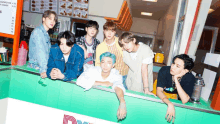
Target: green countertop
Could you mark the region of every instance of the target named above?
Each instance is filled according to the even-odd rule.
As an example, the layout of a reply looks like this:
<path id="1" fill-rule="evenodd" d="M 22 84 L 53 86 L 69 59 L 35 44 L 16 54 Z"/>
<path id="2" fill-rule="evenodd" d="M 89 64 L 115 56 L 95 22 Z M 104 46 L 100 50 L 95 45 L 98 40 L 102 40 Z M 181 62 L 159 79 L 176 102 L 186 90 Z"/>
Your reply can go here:
<path id="1" fill-rule="evenodd" d="M 57 80 L 43 79 L 43 85 L 39 83 L 40 77 L 37 70 L 29 68 L 25 65 L 23 66 L 0 66 L 0 79 L 2 79 L 0 82 L 0 99 L 8 98 L 7 97 L 42 105 L 63 110 L 81 114 L 103 119 L 115 122 L 117 122 L 116 114 L 118 105 L 118 100 L 116 96 L 113 92 L 111 88 L 101 87 L 95 87 L 84 93 L 84 89 L 76 85 L 72 82 L 65 82 Z M 145 122 L 160 123 L 162 122 L 167 123 L 164 119 L 166 112 L 167 106 L 157 97 L 152 96 L 137 92 L 127 90 L 125 96 L 126 104 L 128 113 L 126 119 L 120 122 L 125 124 L 132 123 L 141 123 Z M 201 124 L 199 123 L 204 123 L 213 122 L 220 119 L 220 112 L 216 111 L 211 108 L 209 103 L 201 99 L 201 104 L 197 104 L 189 103 L 183 104 L 178 100 L 169 100 L 175 104 L 176 116 L 177 118 L 175 122 L 180 123 L 187 123 L 191 122 Z"/>

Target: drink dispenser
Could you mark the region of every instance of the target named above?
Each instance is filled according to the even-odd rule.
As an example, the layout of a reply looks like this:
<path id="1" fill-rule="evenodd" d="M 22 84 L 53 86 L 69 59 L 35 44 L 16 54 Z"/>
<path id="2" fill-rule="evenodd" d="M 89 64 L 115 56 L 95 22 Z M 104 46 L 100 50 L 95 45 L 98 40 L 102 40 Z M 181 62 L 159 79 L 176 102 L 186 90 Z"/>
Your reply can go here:
<path id="1" fill-rule="evenodd" d="M 199 103 L 201 94 L 202 88 L 203 87 L 205 86 L 204 81 L 201 75 L 202 74 L 197 74 L 196 77 L 195 81 L 194 90 L 191 98 L 192 102 Z"/>

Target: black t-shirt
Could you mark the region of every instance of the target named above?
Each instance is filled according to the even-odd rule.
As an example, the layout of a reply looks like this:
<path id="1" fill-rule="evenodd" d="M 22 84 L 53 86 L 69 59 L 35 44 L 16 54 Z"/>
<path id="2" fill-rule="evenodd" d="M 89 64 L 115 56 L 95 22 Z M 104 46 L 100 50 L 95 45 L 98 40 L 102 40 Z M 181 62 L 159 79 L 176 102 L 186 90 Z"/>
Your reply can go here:
<path id="1" fill-rule="evenodd" d="M 170 68 L 172 67 L 168 66 L 163 66 L 160 70 L 158 74 L 157 83 L 157 87 L 162 87 L 163 89 L 173 87 L 172 82 L 172 75 L 170 73 Z M 194 75 L 190 72 L 186 73 L 181 79 L 180 84 L 183 89 L 189 96 L 190 97 L 192 96 L 195 80 L 195 79 Z M 172 92 L 177 93 L 177 90 L 175 90 Z"/>

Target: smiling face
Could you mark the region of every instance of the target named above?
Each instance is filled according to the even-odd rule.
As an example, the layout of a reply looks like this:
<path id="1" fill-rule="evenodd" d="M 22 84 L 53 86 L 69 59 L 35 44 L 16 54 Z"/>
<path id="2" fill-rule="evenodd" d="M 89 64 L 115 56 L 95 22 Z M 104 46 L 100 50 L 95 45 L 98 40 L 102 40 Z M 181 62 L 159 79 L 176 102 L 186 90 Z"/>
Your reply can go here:
<path id="1" fill-rule="evenodd" d="M 60 45 L 59 46 L 61 50 L 64 55 L 69 55 L 71 51 L 71 49 L 72 47 L 67 46 L 66 41 L 66 39 L 65 38 L 61 38 L 60 41 Z"/>
<path id="2" fill-rule="evenodd" d="M 94 37 L 96 35 L 97 31 L 98 30 L 94 27 L 86 27 L 87 36 L 88 34 L 90 37 Z"/>
<path id="3" fill-rule="evenodd" d="M 49 17 L 44 18 L 43 16 L 43 24 L 46 30 L 48 31 L 48 30 L 53 28 L 56 22 L 55 17 L 55 15 L 54 14 L 50 14 Z"/>
<path id="4" fill-rule="evenodd" d="M 109 73 L 114 66 L 112 60 L 113 59 L 109 57 L 105 57 L 101 60 L 101 64 L 100 65 L 102 69 L 102 72 L 107 73 Z"/>
<path id="5" fill-rule="evenodd" d="M 105 31 L 104 29 L 104 34 L 107 40 L 112 40 L 114 37 L 116 33 L 116 31 L 108 29 L 106 29 Z"/>
<path id="6" fill-rule="evenodd" d="M 181 59 L 177 58 L 174 60 L 174 64 L 173 62 L 171 66 L 170 73 L 172 75 L 177 75 L 181 73 L 181 72 L 185 70 L 184 67 L 184 61 Z"/>

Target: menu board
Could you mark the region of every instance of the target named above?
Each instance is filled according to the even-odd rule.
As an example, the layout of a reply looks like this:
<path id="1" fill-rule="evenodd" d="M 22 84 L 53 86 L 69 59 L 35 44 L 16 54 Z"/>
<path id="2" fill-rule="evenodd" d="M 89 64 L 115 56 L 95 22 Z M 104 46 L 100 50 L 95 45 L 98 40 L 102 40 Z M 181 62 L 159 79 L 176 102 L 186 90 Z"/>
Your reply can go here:
<path id="1" fill-rule="evenodd" d="M 0 26 L 0 33 L 4 33 L 14 35 L 15 29 L 15 22 L 16 16 L 17 4 L 17 0 L 0 0 L 0 17 L 1 21 Z"/>
<path id="2" fill-rule="evenodd" d="M 59 15 L 70 16 L 72 16 L 73 11 L 72 7 L 73 9 L 73 0 L 59 0 Z"/>
<path id="3" fill-rule="evenodd" d="M 74 0 L 74 8 L 73 17 L 83 18 L 87 18 L 88 14 L 88 7 L 89 5 L 88 4 L 89 0 Z"/>
<path id="4" fill-rule="evenodd" d="M 55 11 L 57 14 L 57 8 L 58 4 L 57 6 L 57 0 L 31 0 L 31 11 L 33 12 L 44 13 L 44 11 L 48 10 Z"/>
<path id="5" fill-rule="evenodd" d="M 24 0 L 23 3 L 23 10 L 25 11 L 29 11 L 30 4 L 30 0 Z"/>

